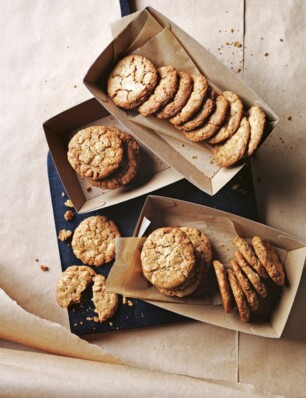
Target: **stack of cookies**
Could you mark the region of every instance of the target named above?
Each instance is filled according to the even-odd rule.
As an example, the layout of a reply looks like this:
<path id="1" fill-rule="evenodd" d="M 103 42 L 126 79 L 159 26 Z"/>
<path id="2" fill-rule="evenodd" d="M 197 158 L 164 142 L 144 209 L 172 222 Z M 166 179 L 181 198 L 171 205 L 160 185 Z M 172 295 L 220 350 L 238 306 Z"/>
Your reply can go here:
<path id="1" fill-rule="evenodd" d="M 136 174 L 139 162 L 139 145 L 135 139 L 130 135 L 113 126 L 91 126 L 76 133 L 70 141 L 68 147 L 68 160 L 70 164 L 78 174 L 86 179 L 93 186 L 104 189 L 115 189 L 132 181 Z"/>
<path id="2" fill-rule="evenodd" d="M 212 261 L 212 253 L 210 241 L 202 231 L 189 227 L 164 227 L 153 231 L 147 238 L 144 243 L 141 253 L 141 260 L 143 273 L 146 279 L 156 287 L 159 292 L 167 296 L 185 297 L 190 295 L 195 292 L 205 279 Z"/>
<path id="3" fill-rule="evenodd" d="M 163 66 L 157 69 L 149 59 L 139 55 L 129 55 L 119 61 L 110 74 L 107 83 L 107 91 L 109 96 L 116 105 L 124 109 L 132 109 L 137 108 L 140 113 L 145 116 L 153 115 L 160 119 L 167 119 L 174 126 L 188 139 L 195 142 L 204 141 L 213 146 L 213 158 L 218 167 L 229 167 L 251 155 L 257 148 L 263 136 L 266 118 L 265 112 L 259 106 L 252 106 L 245 115 L 242 100 L 232 91 L 217 92 L 209 85 L 205 76 L 201 74 L 190 75 L 186 72 L 178 71 L 172 66 Z"/>
<path id="4" fill-rule="evenodd" d="M 268 241 L 264 240 L 257 236 L 253 237 L 252 242 L 253 248 L 243 239 L 237 236 L 232 241 L 237 249 L 235 253 L 235 260 L 231 260 L 231 267 L 227 268 L 218 260 L 214 260 L 213 263 L 225 312 L 229 313 L 233 311 L 232 298 L 233 295 L 240 317 L 243 322 L 249 322 L 252 311 L 257 311 L 259 307 L 259 299 L 258 295 L 263 298 L 267 297 L 268 293 L 266 285 L 262 279 L 270 279 L 279 286 L 285 285 L 285 274 L 283 266 L 279 260 L 275 250 Z"/>

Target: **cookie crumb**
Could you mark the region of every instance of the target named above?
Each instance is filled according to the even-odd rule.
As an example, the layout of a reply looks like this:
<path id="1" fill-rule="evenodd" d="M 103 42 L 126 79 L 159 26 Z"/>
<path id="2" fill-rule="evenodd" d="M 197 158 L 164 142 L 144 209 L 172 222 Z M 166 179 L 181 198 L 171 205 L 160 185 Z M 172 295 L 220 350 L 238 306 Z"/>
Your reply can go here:
<path id="1" fill-rule="evenodd" d="M 237 41 L 233 43 L 235 47 L 239 47 L 238 48 L 242 47 L 242 44 L 239 42 Z"/>
<path id="2" fill-rule="evenodd" d="M 61 194 L 62 197 L 65 197 L 65 193 L 63 191 Z"/>
<path id="3" fill-rule="evenodd" d="M 112 327 L 113 325 L 113 323 L 111 322 L 109 322 L 109 326 Z"/>
<path id="4" fill-rule="evenodd" d="M 127 303 L 127 299 L 124 295 L 122 298 L 122 303 L 125 304 Z"/>
<path id="5" fill-rule="evenodd" d="M 64 217 L 66 221 L 70 221 L 74 218 L 75 214 L 71 211 L 70 210 L 65 212 Z"/>
<path id="6" fill-rule="evenodd" d="M 59 231 L 58 238 L 60 241 L 64 241 L 68 239 L 72 236 L 72 231 L 64 229 L 63 229 Z"/>
<path id="7" fill-rule="evenodd" d="M 197 159 L 197 156 L 192 156 L 193 159 Z"/>
<path id="8" fill-rule="evenodd" d="M 238 190 L 240 186 L 239 184 L 235 184 L 232 186 L 232 190 Z"/>
<path id="9" fill-rule="evenodd" d="M 40 265 L 40 269 L 45 272 L 49 270 L 49 269 L 50 268 L 45 265 Z"/>
<path id="10" fill-rule="evenodd" d="M 87 317 L 86 320 L 91 321 L 93 321 L 94 318 L 90 317 Z"/>
<path id="11" fill-rule="evenodd" d="M 280 42 L 284 42 L 284 39 L 280 38 Z"/>
<path id="12" fill-rule="evenodd" d="M 75 88 L 77 88 L 77 85 L 72 86 Z"/>
<path id="13" fill-rule="evenodd" d="M 288 116 L 287 119 L 289 121 L 293 120 L 292 119 L 292 116 Z"/>
<path id="14" fill-rule="evenodd" d="M 127 302 L 128 306 L 133 307 L 134 305 L 133 301 L 129 300 L 127 300 Z"/>
<path id="15" fill-rule="evenodd" d="M 232 27 L 231 29 L 231 33 L 234 33 L 234 29 Z"/>
<path id="16" fill-rule="evenodd" d="M 267 51 L 264 55 L 265 57 L 269 56 L 269 53 Z"/>
<path id="17" fill-rule="evenodd" d="M 39 259 L 37 258 L 36 257 L 35 262 L 39 262 Z"/>
<path id="18" fill-rule="evenodd" d="M 86 190 L 87 192 L 91 192 L 92 190 L 93 189 L 89 186 L 87 186 Z"/>
<path id="19" fill-rule="evenodd" d="M 241 68 L 238 68 L 237 71 L 237 73 L 240 73 L 241 72 Z"/>
<path id="20" fill-rule="evenodd" d="M 65 205 L 66 206 L 72 208 L 74 208 L 74 206 L 71 200 L 69 199 L 64 203 Z"/>

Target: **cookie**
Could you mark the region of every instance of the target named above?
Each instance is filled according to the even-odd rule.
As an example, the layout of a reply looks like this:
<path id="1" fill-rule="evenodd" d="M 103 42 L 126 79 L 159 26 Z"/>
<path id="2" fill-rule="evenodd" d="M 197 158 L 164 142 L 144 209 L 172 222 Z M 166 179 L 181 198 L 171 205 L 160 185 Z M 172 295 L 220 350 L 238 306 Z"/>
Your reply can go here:
<path id="1" fill-rule="evenodd" d="M 178 85 L 178 74 L 175 68 L 171 66 L 164 66 L 158 69 L 158 73 L 160 77 L 160 80 L 153 93 L 149 97 L 137 110 L 144 116 L 149 116 L 158 111 L 162 107 L 170 101 L 175 95 L 177 91 Z"/>
<path id="2" fill-rule="evenodd" d="M 198 129 L 194 130 L 190 132 L 183 132 L 186 138 L 192 141 L 199 141 L 206 140 L 213 136 L 218 130 L 221 126 L 225 119 L 227 115 L 229 104 L 226 98 L 222 95 L 218 95 L 216 101 L 216 105 L 215 110 L 204 125 Z"/>
<path id="3" fill-rule="evenodd" d="M 69 143 L 67 156 L 70 164 L 78 174 L 86 178 L 99 179 L 106 177 L 115 171 L 119 166 L 123 158 L 123 147 L 119 135 L 121 131 L 115 127 L 107 126 L 91 126 L 82 130 L 73 136 Z"/>
<path id="4" fill-rule="evenodd" d="M 252 238 L 252 244 L 256 254 L 262 264 L 266 270 L 271 279 L 278 285 L 283 286 L 285 282 L 285 274 L 283 266 L 280 261 L 275 250 L 268 241 L 264 240 L 257 236 Z"/>
<path id="5" fill-rule="evenodd" d="M 232 239 L 232 242 L 245 259 L 252 267 L 258 274 L 264 278 L 267 278 L 267 274 L 264 267 L 263 267 L 250 246 L 246 241 L 238 236 L 237 236 Z"/>
<path id="6" fill-rule="evenodd" d="M 107 91 L 109 96 L 116 105 L 125 109 L 132 109 L 137 107 L 143 103 L 152 93 L 158 82 L 158 76 L 156 68 L 150 60 L 140 55 L 129 55 L 119 61 L 110 74 L 107 83 Z"/>
<path id="7" fill-rule="evenodd" d="M 259 303 L 258 299 L 256 294 L 252 288 L 250 283 L 247 278 L 243 273 L 236 261 L 232 260 L 231 261 L 231 265 L 235 274 L 237 280 L 245 296 L 250 307 L 254 312 L 258 309 Z"/>
<path id="8" fill-rule="evenodd" d="M 250 311 L 242 290 L 237 280 L 233 271 L 233 270 L 229 269 L 227 270 L 229 283 L 236 303 L 240 318 L 243 322 L 249 322 L 250 315 Z"/>
<path id="9" fill-rule="evenodd" d="M 110 190 L 119 188 L 120 186 L 125 185 L 131 182 L 135 176 L 137 172 L 139 164 L 139 152 L 140 150 L 138 142 L 130 135 L 122 132 L 120 135 L 120 138 L 123 144 L 124 150 L 124 157 L 122 162 L 118 169 L 108 177 L 104 179 L 95 181 L 88 179 L 89 183 L 94 186 L 102 189 L 106 189 Z"/>
<path id="10" fill-rule="evenodd" d="M 83 291 L 87 288 L 96 274 L 94 270 L 89 267 L 85 266 L 75 266 L 77 265 L 68 267 L 62 274 L 60 278 L 57 283 L 56 288 L 56 298 L 59 305 L 63 308 L 68 308 L 72 304 L 81 302 L 81 295 Z"/>
<path id="11" fill-rule="evenodd" d="M 183 72 L 179 72 L 179 80 L 178 89 L 173 100 L 166 105 L 163 109 L 156 114 L 157 118 L 162 119 L 167 119 L 172 117 L 176 115 L 186 104 L 191 94 L 193 87 L 193 81 L 191 77 L 188 73 Z"/>
<path id="12" fill-rule="evenodd" d="M 170 227 L 157 229 L 149 235 L 144 243 L 141 253 L 141 261 L 144 276 L 155 286 L 162 289 L 173 289 L 180 285 L 186 280 L 194 275 L 196 263 L 195 249 L 190 240 L 185 233 L 178 228 Z"/>
<path id="13" fill-rule="evenodd" d="M 213 260 L 213 265 L 215 272 L 218 284 L 221 297 L 224 309 L 226 313 L 228 313 L 232 312 L 233 307 L 232 306 L 232 302 L 229 285 L 227 276 L 227 272 L 223 264 L 217 260 Z"/>
<path id="14" fill-rule="evenodd" d="M 111 220 L 103 216 L 91 216 L 82 221 L 75 230 L 71 245 L 74 253 L 76 257 L 86 264 L 97 266 L 99 266 L 112 260 L 115 258 L 115 238 L 121 236 L 116 224 Z"/>
<path id="15" fill-rule="evenodd" d="M 265 285 L 261 280 L 259 274 L 253 270 L 249 264 L 246 261 L 240 252 L 236 251 L 235 254 L 236 259 L 240 267 L 248 279 L 255 289 L 263 298 L 267 296 L 268 292 Z"/>
<path id="16" fill-rule="evenodd" d="M 249 109 L 248 114 L 248 119 L 250 126 L 250 138 L 247 150 L 247 154 L 248 156 L 252 155 L 257 148 L 262 138 L 265 126 L 266 119 L 266 115 L 262 108 L 261 108 L 257 106 L 254 106 Z"/>
<path id="17" fill-rule="evenodd" d="M 193 89 L 191 94 L 186 104 L 177 115 L 169 119 L 172 124 L 176 126 L 184 123 L 191 119 L 194 114 L 199 110 L 207 93 L 208 87 L 208 83 L 206 77 L 203 75 L 199 74 L 197 75 L 192 75 L 193 83 Z"/>
<path id="18" fill-rule="evenodd" d="M 207 118 L 211 115 L 215 108 L 215 104 L 216 104 L 215 100 L 214 95 L 210 95 L 204 102 L 201 109 L 200 110 L 194 117 L 185 123 L 179 126 L 175 127 L 184 132 L 189 132 L 194 130 L 202 126 Z"/>
<path id="19" fill-rule="evenodd" d="M 223 143 L 213 148 L 213 159 L 218 167 L 228 167 L 233 165 L 239 161 L 245 154 L 249 139 L 250 133 L 250 128 L 248 120 L 244 117 L 241 121 L 240 127 L 235 134 Z"/>
<path id="20" fill-rule="evenodd" d="M 119 300 L 117 294 L 112 292 L 107 289 L 106 284 L 106 280 L 104 276 L 98 274 L 93 277 L 94 284 L 92 288 L 93 296 L 92 300 L 95 306 L 94 312 L 98 313 L 98 317 L 94 317 L 94 321 L 102 323 L 104 321 L 112 317 L 115 313 L 117 309 Z"/>
<path id="21" fill-rule="evenodd" d="M 221 128 L 209 141 L 210 144 L 217 144 L 224 141 L 229 138 L 238 130 L 243 114 L 243 104 L 239 97 L 234 93 L 230 91 L 224 91 L 223 94 L 228 101 L 230 106 L 230 110 L 228 118 L 226 122 Z"/>

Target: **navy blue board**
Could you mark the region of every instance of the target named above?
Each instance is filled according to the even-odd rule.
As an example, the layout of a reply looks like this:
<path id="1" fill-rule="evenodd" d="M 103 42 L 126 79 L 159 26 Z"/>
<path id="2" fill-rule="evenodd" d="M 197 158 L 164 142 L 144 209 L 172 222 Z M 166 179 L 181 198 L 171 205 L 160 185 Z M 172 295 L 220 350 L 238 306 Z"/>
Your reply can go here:
<path id="1" fill-rule="evenodd" d="M 132 299 L 133 307 L 122 303 L 121 299 L 117 312 L 110 321 L 100 324 L 87 319 L 95 316 L 91 299 L 91 289 L 88 289 L 85 293 L 81 304 L 76 304 L 68 309 L 71 332 L 78 335 L 89 334 L 164 324 L 166 323 L 186 321 L 189 319 L 157 307 L 140 300 Z M 212 207 L 242 216 L 256 221 L 258 218 L 250 164 L 248 163 L 218 194 L 212 197 L 206 194 L 187 181 L 183 180 L 153 192 L 153 194 L 184 200 Z M 68 222 L 64 218 L 64 214 L 69 208 L 63 204 L 68 199 L 67 194 L 63 197 L 61 193 L 65 191 L 49 152 L 48 157 L 48 174 L 56 231 L 56 235 L 62 228 L 74 230 L 82 220 L 93 215 L 106 215 L 115 221 L 119 228 L 122 236 L 132 236 L 140 213 L 147 195 L 142 196 L 118 205 L 84 214 L 76 214 L 73 220 Z M 82 264 L 73 254 L 69 241 L 58 242 L 61 265 L 63 271 L 69 266 Z M 101 267 L 95 267 L 96 272 L 107 276 L 113 263 L 110 263 Z"/>

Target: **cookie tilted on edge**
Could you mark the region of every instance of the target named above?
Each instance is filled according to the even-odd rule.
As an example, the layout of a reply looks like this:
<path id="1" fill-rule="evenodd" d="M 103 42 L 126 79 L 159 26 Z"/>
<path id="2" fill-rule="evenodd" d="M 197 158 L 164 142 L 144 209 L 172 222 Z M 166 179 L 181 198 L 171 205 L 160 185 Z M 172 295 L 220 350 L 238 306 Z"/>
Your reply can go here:
<path id="1" fill-rule="evenodd" d="M 250 307 L 254 312 L 258 309 L 259 303 L 258 299 L 256 294 L 252 288 L 250 283 L 248 279 L 243 273 L 236 261 L 232 260 L 231 261 L 231 265 L 232 267 L 238 282 L 239 283 L 244 294 Z"/>
<path id="2" fill-rule="evenodd" d="M 234 270 L 228 269 L 227 271 L 229 283 L 236 303 L 240 318 L 243 322 L 249 322 L 250 315 L 250 311 L 242 290 L 237 280 L 233 271 Z"/>
<path id="3" fill-rule="evenodd" d="M 263 135 L 266 121 L 266 115 L 262 108 L 261 108 L 257 106 L 254 106 L 249 109 L 248 114 L 248 120 L 250 124 L 250 140 L 248 145 L 247 154 L 249 156 L 251 156 L 257 148 L 258 147 Z"/>
<path id="4" fill-rule="evenodd" d="M 229 284 L 227 276 L 227 272 L 224 266 L 220 261 L 214 259 L 213 264 L 218 284 L 221 297 L 224 309 L 226 313 L 231 313 L 233 309 L 231 296 Z"/>

